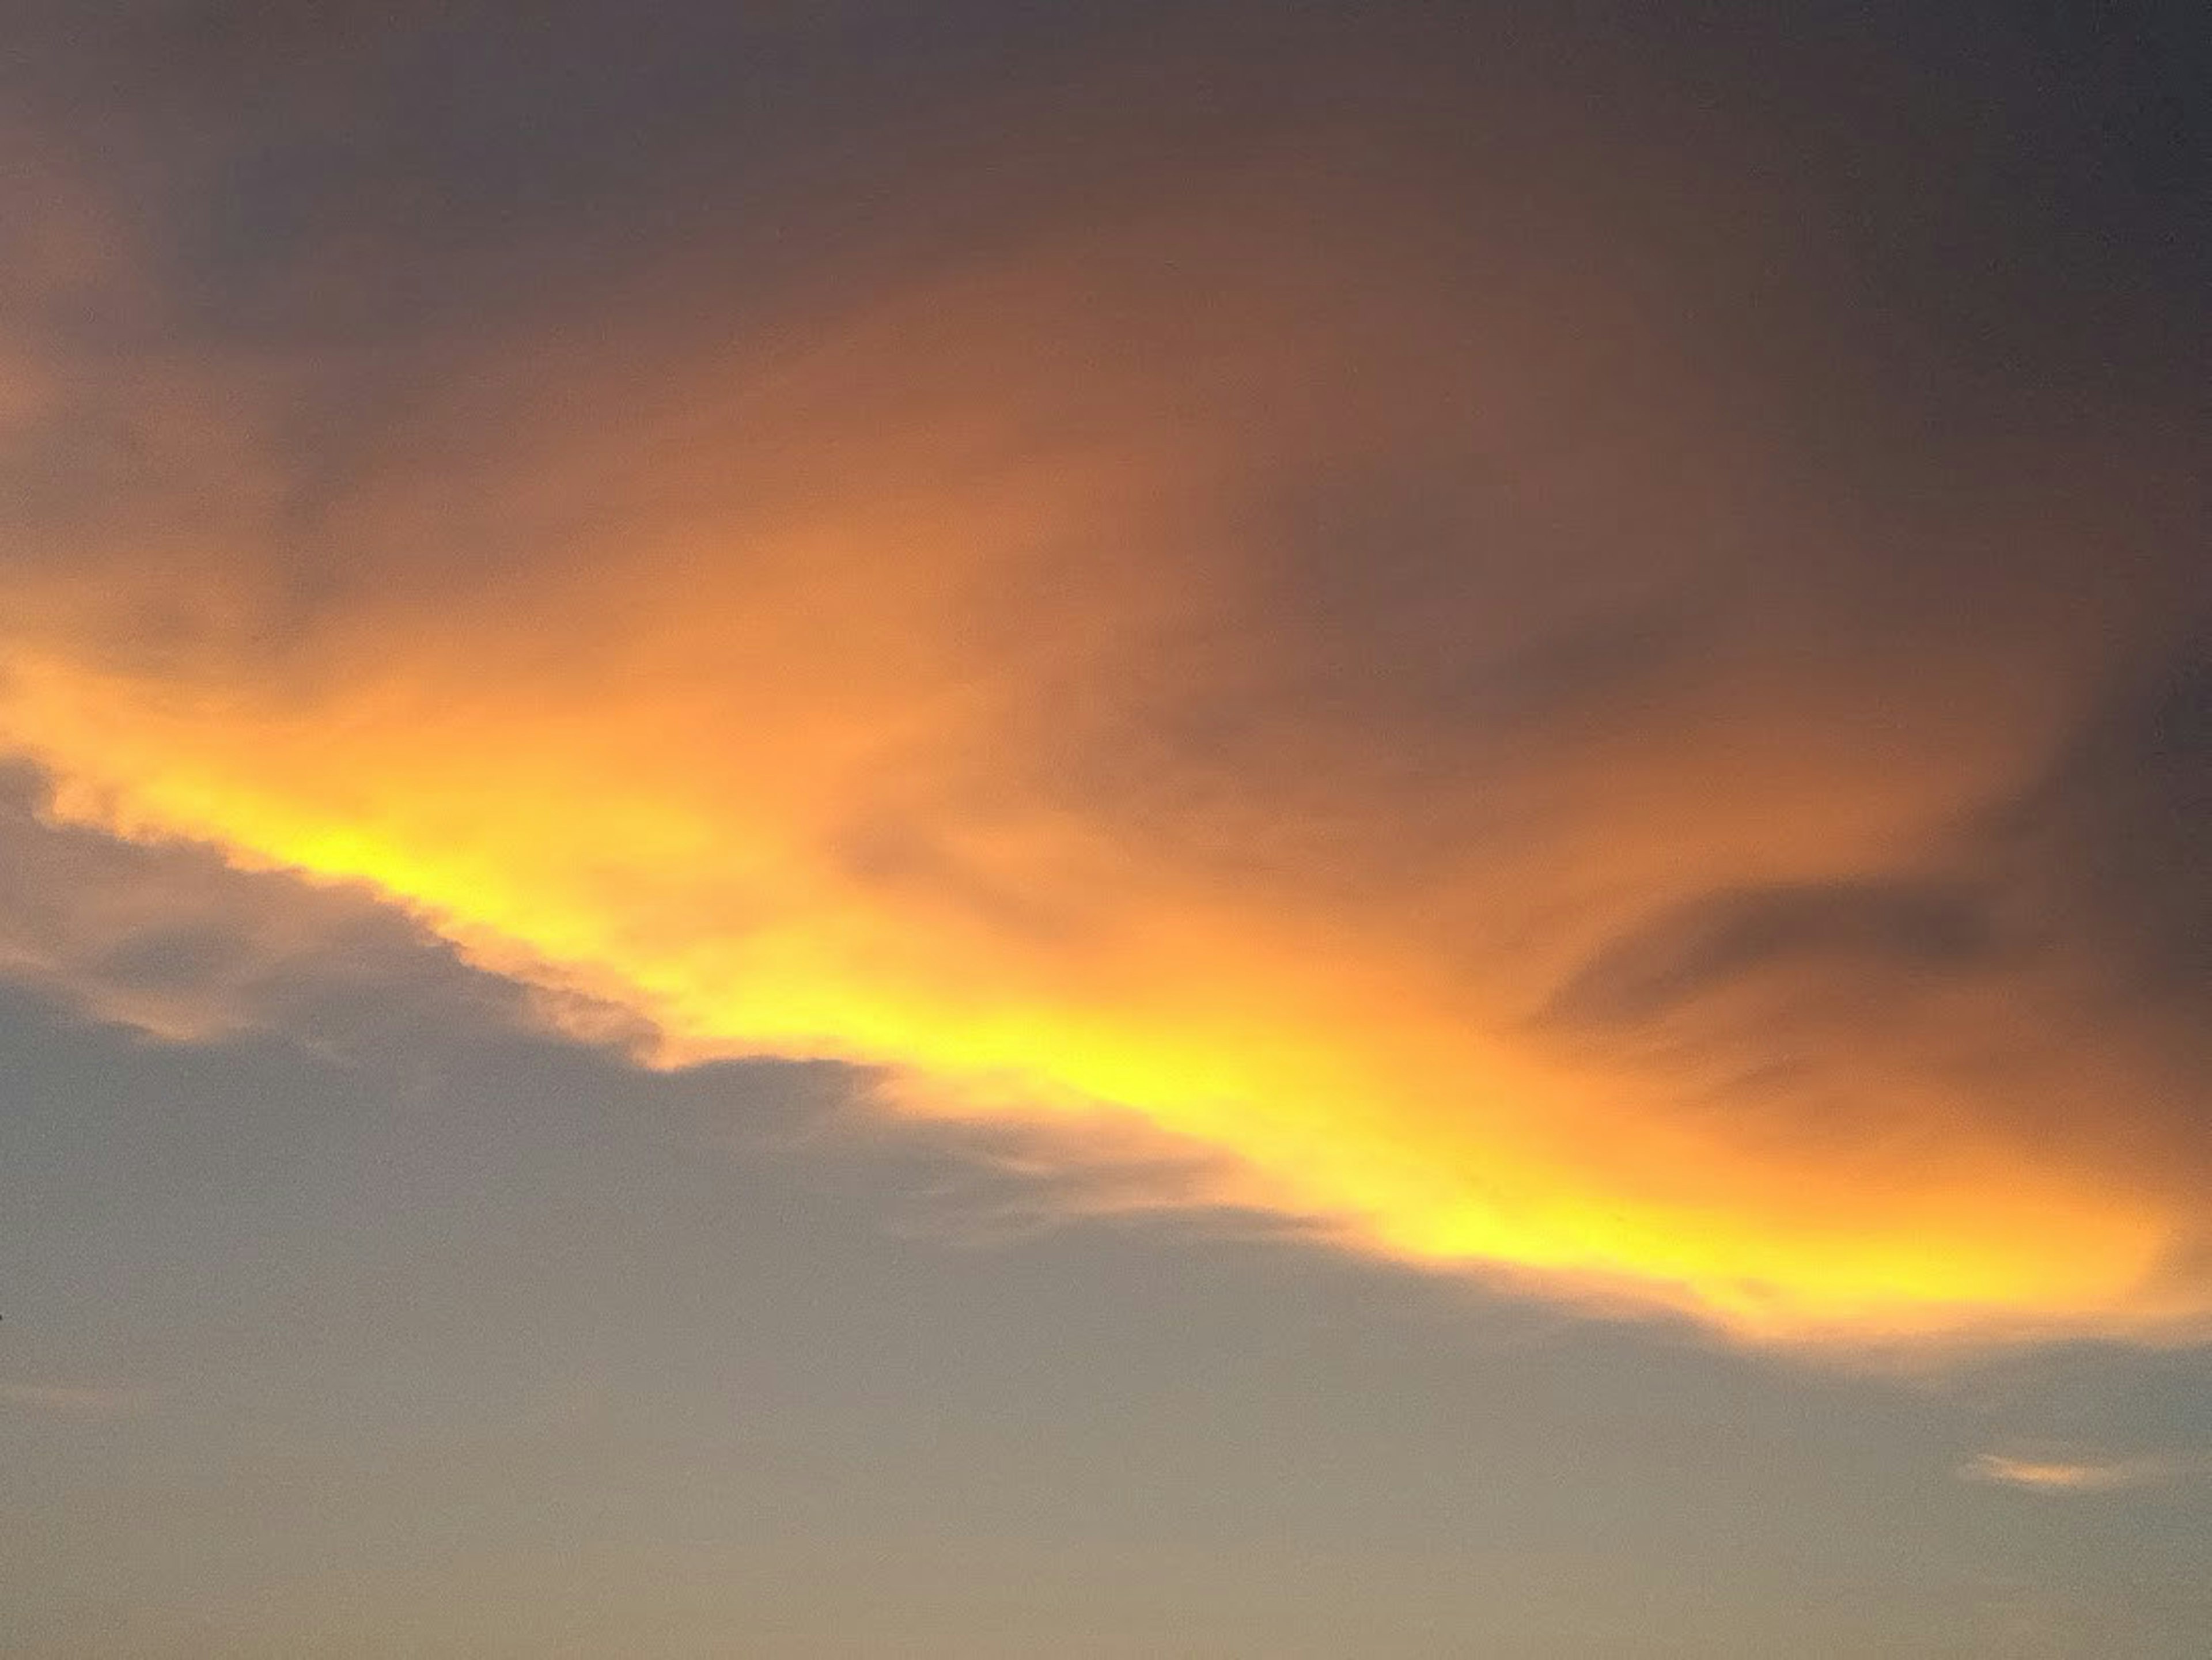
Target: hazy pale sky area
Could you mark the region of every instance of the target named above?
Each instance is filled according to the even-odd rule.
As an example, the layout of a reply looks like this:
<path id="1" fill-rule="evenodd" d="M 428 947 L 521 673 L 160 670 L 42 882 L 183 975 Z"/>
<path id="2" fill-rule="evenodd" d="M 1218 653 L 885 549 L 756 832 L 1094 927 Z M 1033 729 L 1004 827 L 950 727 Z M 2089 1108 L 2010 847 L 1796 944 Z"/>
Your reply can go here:
<path id="1" fill-rule="evenodd" d="M 2212 1618 L 2212 22 L 2174 3 L 1431 4 L 12 0 L 0 15 L 0 1655 L 108 1657 L 1113 1657 L 1115 1660 L 2204 1660 Z"/>

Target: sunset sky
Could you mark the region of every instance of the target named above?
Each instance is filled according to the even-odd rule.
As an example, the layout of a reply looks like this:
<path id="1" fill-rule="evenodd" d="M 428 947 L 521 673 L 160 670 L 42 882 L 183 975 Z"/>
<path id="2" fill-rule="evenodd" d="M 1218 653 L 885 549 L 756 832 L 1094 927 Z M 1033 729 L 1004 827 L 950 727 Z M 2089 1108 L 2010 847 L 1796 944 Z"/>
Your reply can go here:
<path id="1" fill-rule="evenodd" d="M 0 14 L 0 1654 L 34 1656 L 1495 1657 L 1506 1660 L 2204 1660 L 2212 1624 L 2212 21 L 2182 0 L 1594 5 L 845 0 L 15 0 Z"/>

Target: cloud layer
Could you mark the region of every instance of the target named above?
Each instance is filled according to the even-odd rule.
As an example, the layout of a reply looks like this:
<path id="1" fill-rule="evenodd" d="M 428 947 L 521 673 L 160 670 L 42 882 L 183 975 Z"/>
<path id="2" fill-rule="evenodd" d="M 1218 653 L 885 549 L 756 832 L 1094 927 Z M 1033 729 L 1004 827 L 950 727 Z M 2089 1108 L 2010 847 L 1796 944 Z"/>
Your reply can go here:
<path id="1" fill-rule="evenodd" d="M 370 886 L 485 967 L 649 1022 L 664 1060 L 803 1055 L 890 1069 L 906 1113 L 1079 1125 L 1106 1109 L 1221 1156 L 1204 1201 L 1273 1209 L 1356 1249 L 1695 1314 L 1759 1337 L 2201 1331 L 2212 1306 L 2208 732 L 2200 423 L 2157 351 L 2110 330 L 2086 353 L 2049 328 L 2124 287 L 2172 342 L 2195 322 L 2116 231 L 2102 272 L 2056 231 L 2079 217 L 2064 192 L 1915 222 L 1904 185 L 1979 155 L 1909 76 L 1891 95 L 1912 144 L 1842 145 L 1713 41 L 1650 54 L 1437 27 L 1260 28 L 1237 11 L 1031 37 L 975 8 L 928 27 L 896 7 L 750 31 L 678 9 L 677 46 L 613 45 L 579 7 L 524 42 L 465 10 L 443 28 L 365 20 L 283 37 L 220 7 L 196 58 L 154 25 L 49 43 L 58 64 L 131 68 L 111 133 L 33 119 L 1 360 L 13 482 L 0 635 L 0 744 L 45 771 L 54 817 L 126 838 L 194 837 L 240 866 Z M 241 105 L 242 41 L 284 62 Z"/>

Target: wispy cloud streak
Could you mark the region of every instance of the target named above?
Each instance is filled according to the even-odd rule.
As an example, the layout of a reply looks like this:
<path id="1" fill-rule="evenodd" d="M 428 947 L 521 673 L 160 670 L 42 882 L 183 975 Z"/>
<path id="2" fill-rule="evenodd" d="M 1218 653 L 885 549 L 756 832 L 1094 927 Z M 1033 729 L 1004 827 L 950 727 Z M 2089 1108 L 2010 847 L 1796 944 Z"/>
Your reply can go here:
<path id="1" fill-rule="evenodd" d="M 2102 1493 L 2164 1485 L 2194 1473 L 2200 1466 L 2184 1460 L 2151 1456 L 2114 1458 L 2050 1456 L 2024 1456 L 1985 1451 L 1960 1468 L 1963 1479 L 2015 1487 L 2037 1493 L 2060 1495 Z"/>
<path id="2" fill-rule="evenodd" d="M 138 1417 L 152 1410 L 158 1402 L 158 1393 L 148 1388 L 104 1384 L 15 1382 L 0 1383 L 0 1404 L 38 1415 L 71 1420 L 97 1422 Z"/>

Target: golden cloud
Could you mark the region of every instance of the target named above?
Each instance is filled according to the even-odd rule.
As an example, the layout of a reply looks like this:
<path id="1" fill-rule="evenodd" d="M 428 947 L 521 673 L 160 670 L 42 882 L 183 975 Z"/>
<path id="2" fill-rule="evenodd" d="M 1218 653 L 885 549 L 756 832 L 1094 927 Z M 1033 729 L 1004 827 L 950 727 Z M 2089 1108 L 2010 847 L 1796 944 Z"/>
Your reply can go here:
<path id="1" fill-rule="evenodd" d="M 1277 155 L 1079 226 L 1033 227 L 986 257 L 872 269 L 823 295 L 720 305 L 714 261 L 630 293 L 525 308 L 419 382 L 368 440 L 306 465 L 286 420 L 361 371 L 326 355 L 180 353 L 99 394 L 127 459 L 76 492 L 4 576 L 0 745 L 51 775 L 56 818 L 131 838 L 193 837 L 245 866 L 373 886 L 486 968 L 623 1007 L 652 1025 L 664 1064 L 738 1055 L 829 1057 L 890 1070 L 892 1108 L 915 1116 L 1074 1126 L 1110 1110 L 1218 1157 L 1211 1182 L 1168 1196 L 1292 1215 L 1348 1248 L 1600 1302 L 1673 1308 L 1762 1340 L 2199 1330 L 2212 1308 L 2199 1190 L 2163 1152 L 2171 1113 L 2133 1139 L 2103 1134 L 2150 1073 L 2111 1043 L 2031 1079 L 2039 1030 L 2077 1034 L 2072 982 L 1943 928 L 1947 837 L 2043 763 L 2139 598 L 2123 575 L 1989 590 L 1978 611 L 1920 603 L 1981 581 L 1950 507 L 1869 526 L 1822 496 L 1771 404 L 1715 339 L 1650 321 L 1664 286 L 1603 277 L 1572 226 L 1480 246 L 1424 235 L 1419 213 L 1361 171 Z M 2012 467 L 1966 539 L 2066 537 L 2095 514 Z M 67 375 L 19 398 L 21 431 L 51 428 Z M 2089 1096 L 2048 1112 L 2052 1078 Z"/>

